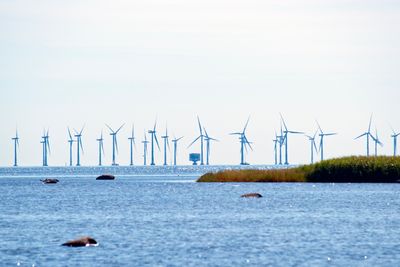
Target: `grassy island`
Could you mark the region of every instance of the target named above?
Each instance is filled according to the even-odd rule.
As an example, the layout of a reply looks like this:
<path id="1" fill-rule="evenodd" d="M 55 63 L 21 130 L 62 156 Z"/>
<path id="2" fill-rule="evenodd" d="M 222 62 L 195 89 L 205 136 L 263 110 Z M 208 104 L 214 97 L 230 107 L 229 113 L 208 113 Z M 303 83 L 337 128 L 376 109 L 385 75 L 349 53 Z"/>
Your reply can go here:
<path id="1" fill-rule="evenodd" d="M 299 166 L 294 168 L 266 170 L 230 170 L 213 173 L 208 173 L 200 177 L 196 182 L 307 182 L 350 183 L 393 183 L 400 182 L 400 157 L 390 157 L 386 156 L 372 157 L 358 157 L 354 156 L 327 160 L 315 164 Z"/>

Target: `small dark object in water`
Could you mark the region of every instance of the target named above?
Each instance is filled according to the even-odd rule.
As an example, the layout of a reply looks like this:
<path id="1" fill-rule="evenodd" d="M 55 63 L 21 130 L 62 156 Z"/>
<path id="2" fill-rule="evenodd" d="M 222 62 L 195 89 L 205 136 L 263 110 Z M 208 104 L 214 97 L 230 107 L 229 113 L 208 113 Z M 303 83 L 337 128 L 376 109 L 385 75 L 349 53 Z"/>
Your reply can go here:
<path id="1" fill-rule="evenodd" d="M 76 247 L 93 246 L 94 246 L 98 244 L 96 240 L 88 236 L 86 236 L 74 240 L 68 241 L 67 242 L 62 244 L 62 246 Z"/>
<path id="2" fill-rule="evenodd" d="M 115 176 L 108 174 L 104 174 L 106 175 L 102 175 L 96 178 L 96 180 L 114 180 L 115 178 Z"/>
<path id="3" fill-rule="evenodd" d="M 46 178 L 48 179 L 41 180 L 39 180 L 45 184 L 55 184 L 59 182 L 59 181 L 58 179 L 54 179 Z"/>
<path id="4" fill-rule="evenodd" d="M 244 198 L 259 198 L 263 197 L 261 194 L 257 193 L 247 193 L 249 194 L 245 194 L 240 197 Z"/>

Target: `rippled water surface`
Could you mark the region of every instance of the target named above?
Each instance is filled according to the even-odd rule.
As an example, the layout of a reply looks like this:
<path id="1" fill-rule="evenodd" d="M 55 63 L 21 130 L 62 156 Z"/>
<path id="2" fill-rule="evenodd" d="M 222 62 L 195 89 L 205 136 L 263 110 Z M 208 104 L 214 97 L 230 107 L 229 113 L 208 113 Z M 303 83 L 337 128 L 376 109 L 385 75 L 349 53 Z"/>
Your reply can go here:
<path id="1" fill-rule="evenodd" d="M 38 178 L 27 178 L 0 178 L 0 256 L 1 266 L 120 266 L 240 266 L 244 265 L 303 266 L 400 266 L 400 185 L 396 184 L 194 184 L 194 177 L 119 177 L 114 181 L 97 181 L 92 177 L 61 178 L 57 185 L 43 185 Z M 59 246 L 63 242 L 84 235 L 90 235 L 99 242 L 99 247 L 70 248 Z M 259 199 L 243 199 L 238 196 L 249 192 L 259 192 L 266 197 Z"/>

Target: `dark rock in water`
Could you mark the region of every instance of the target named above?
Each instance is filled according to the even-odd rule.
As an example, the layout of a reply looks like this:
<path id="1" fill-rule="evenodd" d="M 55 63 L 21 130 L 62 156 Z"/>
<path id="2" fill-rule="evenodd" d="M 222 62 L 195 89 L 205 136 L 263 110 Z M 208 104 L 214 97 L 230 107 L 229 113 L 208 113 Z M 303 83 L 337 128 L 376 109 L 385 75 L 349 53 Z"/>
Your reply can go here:
<path id="1" fill-rule="evenodd" d="M 115 178 L 115 176 L 109 174 L 106 174 L 102 175 L 96 178 L 96 180 L 114 180 Z"/>
<path id="2" fill-rule="evenodd" d="M 94 246 L 98 244 L 96 240 L 88 236 L 86 236 L 74 240 L 68 241 L 67 242 L 62 244 L 62 246 L 76 247 L 93 246 Z"/>
<path id="3" fill-rule="evenodd" d="M 46 178 L 48 179 L 41 180 L 39 180 L 45 184 L 55 184 L 59 182 L 59 181 L 58 179 L 54 179 Z"/>
<path id="4" fill-rule="evenodd" d="M 249 194 L 245 194 L 240 197 L 244 198 L 259 198 L 263 197 L 261 194 L 257 193 L 247 193 Z"/>

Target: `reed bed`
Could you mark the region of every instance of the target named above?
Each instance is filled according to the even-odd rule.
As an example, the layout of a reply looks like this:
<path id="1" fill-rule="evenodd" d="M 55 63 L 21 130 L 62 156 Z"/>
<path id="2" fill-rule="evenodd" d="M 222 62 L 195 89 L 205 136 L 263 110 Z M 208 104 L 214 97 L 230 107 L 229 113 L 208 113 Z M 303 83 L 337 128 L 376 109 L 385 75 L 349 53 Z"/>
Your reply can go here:
<path id="1" fill-rule="evenodd" d="M 338 158 L 324 161 L 314 164 L 285 169 L 265 170 L 228 170 L 215 173 L 207 173 L 199 178 L 197 182 L 315 182 L 358 183 L 393 183 L 400 182 L 400 157 L 390 157 L 386 156 L 372 157 L 353 156 L 351 157 Z"/>

